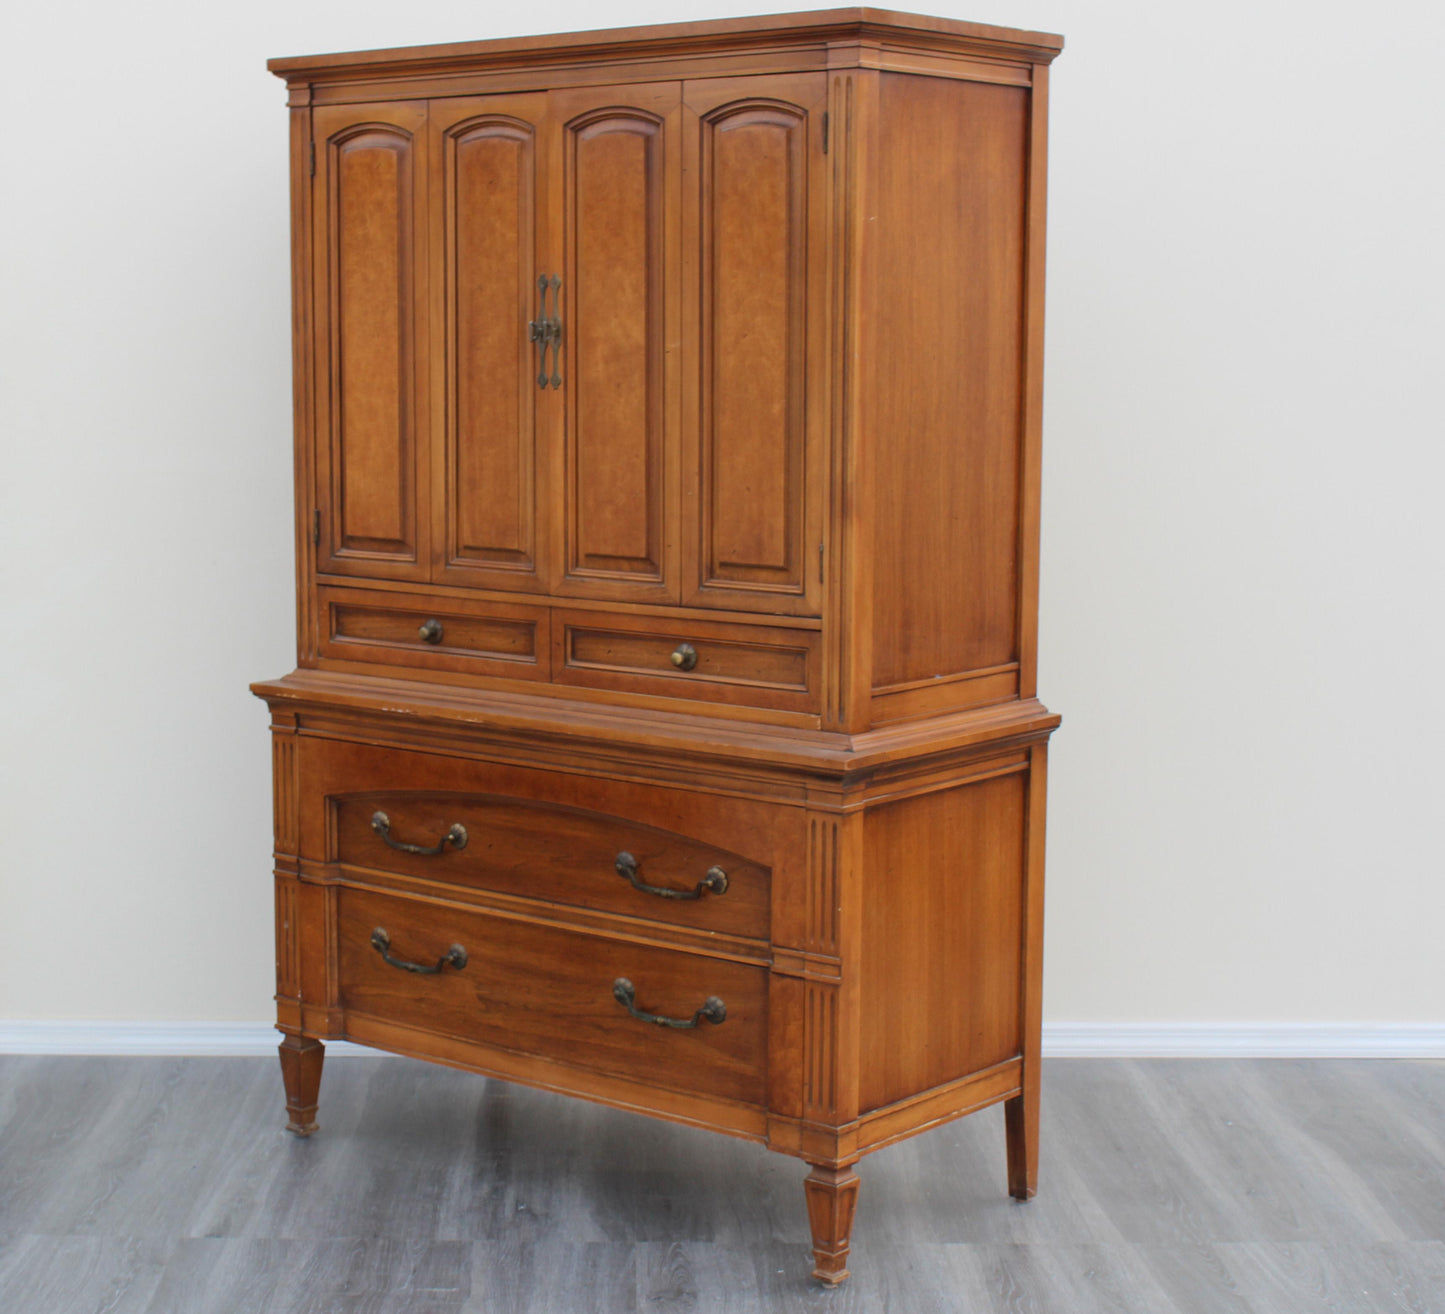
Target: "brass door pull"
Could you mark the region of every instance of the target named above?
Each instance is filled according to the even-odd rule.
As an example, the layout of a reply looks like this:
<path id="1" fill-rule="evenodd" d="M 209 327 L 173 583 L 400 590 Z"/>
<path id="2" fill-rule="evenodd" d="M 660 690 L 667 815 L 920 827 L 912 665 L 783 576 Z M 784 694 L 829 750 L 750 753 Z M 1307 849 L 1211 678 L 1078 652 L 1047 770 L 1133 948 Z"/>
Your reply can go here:
<path id="1" fill-rule="evenodd" d="M 425 621 L 418 629 L 419 637 L 428 644 L 439 644 L 442 640 L 444 632 L 442 624 L 434 618 Z"/>
<path id="2" fill-rule="evenodd" d="M 465 847 L 469 838 L 466 828 L 460 823 L 454 823 L 434 846 L 426 846 L 402 842 L 392 838 L 389 832 L 390 822 L 385 811 L 376 811 L 370 819 L 371 828 L 388 846 L 396 850 L 422 856 L 434 856 L 442 854 L 449 845 L 458 850 Z"/>
<path id="3" fill-rule="evenodd" d="M 539 370 L 537 381 L 540 388 L 545 389 L 550 385 L 555 389 L 561 388 L 559 352 L 562 333 L 559 308 L 560 276 L 539 275 L 537 281 L 539 292 L 539 318 L 528 322 L 528 340 L 538 344 L 539 356 Z M 552 370 L 549 376 L 547 365 L 547 351 L 550 344 L 553 353 Z M 552 314 L 548 315 L 547 296 L 549 288 L 552 293 Z"/>
<path id="4" fill-rule="evenodd" d="M 686 642 L 681 642 L 670 655 L 671 663 L 680 670 L 691 671 L 697 666 L 698 654 L 694 646 Z"/>
<path id="5" fill-rule="evenodd" d="M 690 1019 L 676 1019 L 640 1011 L 635 1006 L 635 988 L 628 978 L 617 978 L 613 984 L 613 996 L 627 1011 L 635 1019 L 674 1029 L 692 1029 L 704 1020 L 716 1026 L 726 1020 L 727 1012 L 725 1002 L 717 996 L 709 996 Z"/>
<path id="6" fill-rule="evenodd" d="M 439 974 L 448 964 L 459 971 L 466 967 L 468 960 L 467 950 L 459 944 L 452 944 L 446 953 L 440 957 L 435 965 L 420 964 L 394 957 L 389 952 L 391 941 L 388 933 L 383 927 L 376 927 L 372 933 L 370 942 L 389 966 L 416 974 Z"/>
<path id="7" fill-rule="evenodd" d="M 614 865 L 618 873 L 639 891 L 660 897 L 681 900 L 698 900 L 706 893 L 721 895 L 728 889 L 728 880 L 725 870 L 715 865 L 709 868 L 703 877 L 692 890 L 681 890 L 651 885 L 640 880 L 638 876 L 638 863 L 634 856 L 624 851 L 617 855 Z"/>

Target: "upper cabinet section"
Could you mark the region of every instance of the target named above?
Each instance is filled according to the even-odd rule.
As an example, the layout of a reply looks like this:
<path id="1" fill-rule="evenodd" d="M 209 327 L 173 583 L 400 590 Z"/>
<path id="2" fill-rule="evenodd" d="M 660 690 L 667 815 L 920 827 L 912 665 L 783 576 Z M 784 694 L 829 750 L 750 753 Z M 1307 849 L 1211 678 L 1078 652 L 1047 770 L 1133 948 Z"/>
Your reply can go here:
<path id="1" fill-rule="evenodd" d="M 386 672 L 572 699 L 624 699 L 639 707 L 804 723 L 840 733 L 1035 697 L 1036 677 L 1047 88 L 1058 37 L 855 7 L 850 9 L 273 61 L 290 86 L 295 193 L 301 663 L 325 669 Z"/>
<path id="2" fill-rule="evenodd" d="M 420 509 L 418 443 L 425 440 L 425 394 L 420 366 L 426 357 L 426 272 L 420 239 L 424 213 L 426 105 L 385 104 L 316 112 L 313 265 L 316 272 L 315 319 L 318 557 L 323 569 L 388 577 L 425 578 L 428 524 Z"/>

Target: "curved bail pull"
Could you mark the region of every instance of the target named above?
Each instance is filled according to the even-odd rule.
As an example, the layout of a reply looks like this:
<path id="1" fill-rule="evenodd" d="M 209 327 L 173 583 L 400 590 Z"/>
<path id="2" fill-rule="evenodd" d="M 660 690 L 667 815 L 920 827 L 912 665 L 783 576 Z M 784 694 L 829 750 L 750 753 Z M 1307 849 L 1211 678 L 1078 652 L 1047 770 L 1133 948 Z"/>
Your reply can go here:
<path id="1" fill-rule="evenodd" d="M 707 893 L 722 895 L 728 889 L 728 877 L 723 869 L 715 865 L 709 868 L 703 877 L 692 890 L 681 890 L 651 885 L 638 878 L 638 862 L 634 856 L 625 851 L 617 854 L 614 865 L 618 873 L 638 890 L 659 897 L 681 900 L 697 900 Z"/>
<path id="2" fill-rule="evenodd" d="M 373 930 L 370 941 L 371 945 L 390 966 L 416 974 L 439 974 L 448 964 L 460 972 L 467 965 L 468 957 L 466 949 L 458 944 L 451 945 L 446 953 L 440 957 L 435 965 L 420 964 L 394 957 L 389 952 L 391 942 L 388 932 L 381 926 Z"/>
<path id="3" fill-rule="evenodd" d="M 370 819 L 371 828 L 388 846 L 396 850 L 422 856 L 434 856 L 442 854 L 449 845 L 458 850 L 465 847 L 469 837 L 466 828 L 460 823 L 453 824 L 435 845 L 427 846 L 403 842 L 393 839 L 390 834 L 390 822 L 386 812 L 377 810 Z"/>
<path id="4" fill-rule="evenodd" d="M 676 1019 L 641 1011 L 635 1007 L 635 988 L 628 978 L 617 978 L 613 984 L 613 996 L 633 1018 L 660 1026 L 675 1029 L 691 1029 L 697 1027 L 702 1020 L 717 1026 L 726 1020 L 727 1010 L 724 1001 L 716 996 L 709 996 L 689 1019 Z"/>

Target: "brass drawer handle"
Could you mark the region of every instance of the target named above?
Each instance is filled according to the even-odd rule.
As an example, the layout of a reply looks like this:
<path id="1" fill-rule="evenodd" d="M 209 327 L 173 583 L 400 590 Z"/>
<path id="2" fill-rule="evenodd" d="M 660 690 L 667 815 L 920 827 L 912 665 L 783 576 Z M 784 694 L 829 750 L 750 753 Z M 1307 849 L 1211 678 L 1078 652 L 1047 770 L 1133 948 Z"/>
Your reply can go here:
<path id="1" fill-rule="evenodd" d="M 613 996 L 633 1018 L 660 1026 L 676 1029 L 692 1029 L 704 1020 L 716 1026 L 726 1020 L 727 1012 L 725 1002 L 717 996 L 709 996 L 689 1020 L 669 1018 L 641 1011 L 635 1007 L 635 988 L 628 978 L 619 978 L 613 982 Z"/>
<path id="2" fill-rule="evenodd" d="M 453 824 L 438 843 L 430 847 L 398 841 L 392 838 L 389 832 L 390 822 L 386 812 L 378 811 L 372 815 L 370 822 L 373 831 L 390 847 L 399 851 L 424 856 L 434 856 L 442 854 L 449 844 L 457 850 L 465 847 L 469 839 L 467 829 L 460 823 Z"/>
<path id="3" fill-rule="evenodd" d="M 441 643 L 444 634 L 443 625 L 437 620 L 433 618 L 425 621 L 418 629 L 419 637 L 425 642 L 433 645 Z"/>
<path id="4" fill-rule="evenodd" d="M 677 668 L 684 671 L 691 671 L 697 666 L 698 654 L 694 646 L 686 642 L 681 642 L 673 651 L 670 656 L 671 663 Z"/>
<path id="5" fill-rule="evenodd" d="M 415 974 L 439 974 L 448 964 L 459 971 L 466 967 L 468 960 L 467 950 L 459 944 L 453 944 L 434 966 L 416 963 L 394 957 L 389 952 L 391 941 L 388 933 L 383 927 L 376 927 L 372 933 L 370 943 L 388 965 Z"/>
<path id="6" fill-rule="evenodd" d="M 634 856 L 627 852 L 621 852 L 616 857 L 614 865 L 617 872 L 637 890 L 659 897 L 682 900 L 699 900 L 706 892 L 721 895 L 728 889 L 728 879 L 725 871 L 717 866 L 711 866 L 693 890 L 680 890 L 649 885 L 638 878 L 638 863 Z"/>

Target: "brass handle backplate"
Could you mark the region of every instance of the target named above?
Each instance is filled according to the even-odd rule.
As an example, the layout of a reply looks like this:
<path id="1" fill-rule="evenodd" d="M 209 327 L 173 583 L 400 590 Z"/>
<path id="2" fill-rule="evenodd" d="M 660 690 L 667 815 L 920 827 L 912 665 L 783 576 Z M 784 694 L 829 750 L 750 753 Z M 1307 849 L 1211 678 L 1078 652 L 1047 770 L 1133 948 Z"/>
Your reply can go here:
<path id="1" fill-rule="evenodd" d="M 558 390 L 563 382 L 560 376 L 560 347 L 562 332 L 558 302 L 561 283 L 560 276 L 539 275 L 537 281 L 539 292 L 539 318 L 528 322 L 528 339 L 538 344 L 539 353 L 537 383 L 544 390 L 549 386 Z M 550 375 L 547 366 L 547 352 L 550 344 L 553 355 Z M 552 314 L 548 314 L 547 302 L 549 289 L 552 294 Z"/>
<path id="2" fill-rule="evenodd" d="M 403 842 L 392 838 L 389 831 L 390 822 L 386 812 L 376 811 L 370 819 L 371 828 L 388 846 L 399 851 L 424 856 L 434 856 L 442 854 L 449 845 L 458 850 L 465 847 L 469 837 L 466 828 L 460 823 L 453 824 L 435 845 L 425 846 Z"/>
<path id="3" fill-rule="evenodd" d="M 716 1025 L 726 1021 L 727 1011 L 724 1001 L 716 996 L 709 996 L 690 1019 L 676 1019 L 641 1011 L 635 1007 L 636 992 L 632 982 L 626 978 L 617 978 L 613 984 L 613 996 L 633 1018 L 663 1027 L 678 1029 L 691 1029 L 697 1027 L 702 1020 Z"/>
<path id="4" fill-rule="evenodd" d="M 439 644 L 442 640 L 444 632 L 442 624 L 434 618 L 425 621 L 418 629 L 419 637 L 428 644 Z"/>
<path id="5" fill-rule="evenodd" d="M 709 868 L 703 877 L 692 890 L 681 890 L 651 885 L 639 880 L 637 859 L 629 852 L 621 852 L 616 857 L 614 865 L 618 873 L 640 891 L 659 897 L 682 900 L 697 900 L 707 893 L 722 895 L 728 889 L 728 877 L 723 869 L 715 865 Z"/>
<path id="6" fill-rule="evenodd" d="M 671 663 L 680 670 L 691 671 L 697 666 L 698 654 L 694 646 L 687 642 L 683 642 L 678 644 L 670 656 Z"/>
<path id="7" fill-rule="evenodd" d="M 440 957 L 435 965 L 420 964 L 394 957 L 389 952 L 391 942 L 388 932 L 381 926 L 373 930 L 370 941 L 371 945 L 390 966 L 416 974 L 438 974 L 448 965 L 459 971 L 466 967 L 468 960 L 467 950 L 459 944 L 452 944 L 446 953 Z"/>

